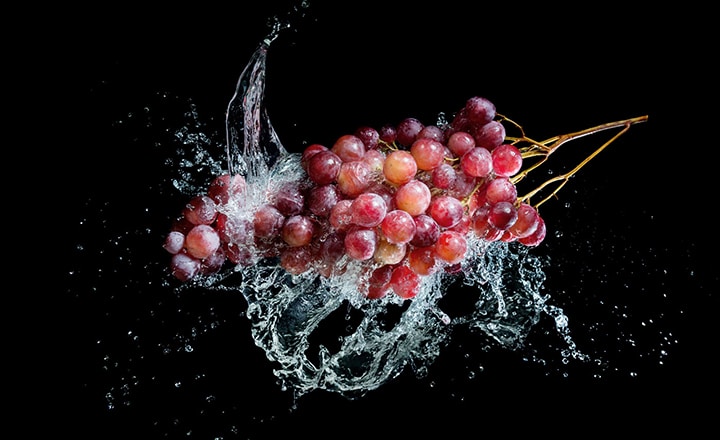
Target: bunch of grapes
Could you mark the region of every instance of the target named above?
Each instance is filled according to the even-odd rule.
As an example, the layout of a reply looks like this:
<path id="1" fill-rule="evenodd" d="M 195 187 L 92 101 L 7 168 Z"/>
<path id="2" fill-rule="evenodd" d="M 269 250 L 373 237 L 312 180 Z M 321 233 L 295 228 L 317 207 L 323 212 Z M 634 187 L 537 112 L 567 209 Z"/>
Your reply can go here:
<path id="1" fill-rule="evenodd" d="M 508 137 L 503 122 L 509 120 L 496 113 L 495 105 L 485 97 L 469 98 L 448 124 L 427 125 L 414 118 L 407 118 L 394 125 L 386 125 L 378 129 L 366 126 L 339 137 L 332 145 L 312 144 L 304 149 L 299 161 L 305 178 L 285 183 L 273 192 L 248 216 L 237 216 L 232 208 L 244 197 L 249 184 L 243 176 L 226 174 L 215 177 L 205 194 L 198 194 L 189 201 L 167 235 L 163 246 L 171 254 L 170 269 L 177 279 L 184 281 L 218 272 L 225 264 L 254 265 L 259 258 L 276 258 L 280 266 L 294 275 L 311 271 L 325 277 L 342 274 L 349 260 L 360 262 L 363 271 L 358 288 L 368 298 L 377 299 L 391 293 L 407 299 L 418 295 L 424 277 L 439 271 L 458 272 L 469 248 L 469 240 L 516 242 L 526 246 L 538 246 L 546 236 L 545 222 L 527 196 L 518 196 L 516 183 L 525 176 L 523 158 L 549 152 L 539 143 L 520 148 L 516 138 Z"/>

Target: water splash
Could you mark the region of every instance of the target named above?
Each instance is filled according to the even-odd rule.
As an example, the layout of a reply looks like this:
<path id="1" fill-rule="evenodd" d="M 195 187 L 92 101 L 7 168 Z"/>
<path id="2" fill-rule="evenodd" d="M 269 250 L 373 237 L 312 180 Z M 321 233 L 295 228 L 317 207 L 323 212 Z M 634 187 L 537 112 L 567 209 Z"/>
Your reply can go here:
<path id="1" fill-rule="evenodd" d="M 426 277 L 420 293 L 409 302 L 391 294 L 379 300 L 369 300 L 359 293 L 357 285 L 366 281 L 369 275 L 360 262 L 347 258 L 337 264 L 341 269 L 328 278 L 311 271 L 298 275 L 287 273 L 274 258 L 256 257 L 255 264 L 238 266 L 229 271 L 202 281 L 206 288 L 242 292 L 248 304 L 247 315 L 255 344 L 263 349 L 283 387 L 301 396 L 319 388 L 354 398 L 381 386 L 409 368 L 422 376 L 439 355 L 455 329 L 460 326 L 488 336 L 499 346 L 514 350 L 522 347 L 527 336 L 543 316 L 550 316 L 567 345 L 565 352 L 575 359 L 587 359 L 576 348 L 569 334 L 566 317 L 561 309 L 548 304 L 549 297 L 540 293 L 544 279 L 543 263 L 524 246 L 470 238 L 467 256 L 457 274 L 441 271 Z M 286 151 L 275 132 L 264 105 L 264 93 L 267 55 L 272 39 L 268 38 L 259 45 L 242 73 L 227 112 L 227 155 L 229 171 L 245 175 L 249 184 L 246 195 L 228 208 L 235 217 L 247 216 L 281 185 L 307 179 L 300 165 L 300 155 Z M 321 332 L 337 335 L 336 344 L 313 342 Z M 469 307 L 450 313 L 446 311 L 459 296 Z M 339 314 L 341 324 L 336 328 L 326 328 Z"/>

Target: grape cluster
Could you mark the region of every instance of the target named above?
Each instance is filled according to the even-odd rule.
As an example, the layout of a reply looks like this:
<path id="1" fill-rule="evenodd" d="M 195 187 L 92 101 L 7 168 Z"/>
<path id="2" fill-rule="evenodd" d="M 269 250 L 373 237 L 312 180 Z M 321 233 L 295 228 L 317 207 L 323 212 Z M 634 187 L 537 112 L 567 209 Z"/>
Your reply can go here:
<path id="1" fill-rule="evenodd" d="M 521 171 L 523 164 L 522 150 L 506 140 L 505 128 L 497 116 L 494 104 L 484 97 L 471 97 L 447 125 L 426 125 L 414 118 L 407 118 L 394 125 L 389 124 L 377 129 L 365 126 L 339 137 L 332 145 L 312 144 L 304 149 L 299 161 L 306 178 L 284 184 L 261 203 L 250 216 L 236 216 L 228 207 L 245 194 L 248 183 L 243 176 L 224 174 L 212 181 L 206 193 L 197 195 L 188 201 L 162 245 L 172 255 L 170 266 L 173 275 L 182 281 L 217 272 L 228 262 L 238 265 L 252 265 L 258 258 L 277 258 L 282 268 L 295 275 L 312 270 L 325 277 L 341 274 L 346 268 L 348 259 L 362 262 L 364 272 L 358 289 L 367 297 L 376 299 L 392 293 L 406 299 L 418 295 L 423 277 L 440 270 L 451 272 L 458 271 L 467 252 L 470 234 L 487 241 L 518 242 L 527 246 L 536 246 L 545 238 L 546 226 L 537 209 L 519 197 L 512 178 Z"/>

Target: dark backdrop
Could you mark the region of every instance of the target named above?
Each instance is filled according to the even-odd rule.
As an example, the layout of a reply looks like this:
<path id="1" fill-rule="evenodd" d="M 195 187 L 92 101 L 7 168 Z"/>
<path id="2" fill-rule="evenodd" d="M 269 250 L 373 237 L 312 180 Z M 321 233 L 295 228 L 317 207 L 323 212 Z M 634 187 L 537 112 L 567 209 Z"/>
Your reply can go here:
<path id="1" fill-rule="evenodd" d="M 181 143 L 169 133 L 187 125 L 222 140 L 225 110 L 239 75 L 275 15 L 284 21 L 292 2 L 262 2 L 213 10 L 175 7 L 151 11 L 135 8 L 64 12 L 68 17 L 49 44 L 54 86 L 48 89 L 56 131 L 49 156 L 58 186 L 54 200 L 64 233 L 56 257 L 62 270 L 61 285 L 48 303 L 51 313 L 35 378 L 50 379 L 30 400 L 32 412 L 50 429 L 67 434 L 93 433 L 96 438 L 270 438 L 283 431 L 321 438 L 360 434 L 444 432 L 447 436 L 526 433 L 660 431 L 668 427 L 694 429 L 707 424 L 717 386 L 711 364 L 718 279 L 712 242 L 716 229 L 707 190 L 712 187 L 710 134 L 700 111 L 709 75 L 693 64 L 705 43 L 702 27 L 690 25 L 690 31 L 679 36 L 674 27 L 702 16 L 702 11 L 630 11 L 607 3 L 588 8 L 479 4 L 451 1 L 422 6 L 414 2 L 315 2 L 274 42 L 268 60 L 267 107 L 285 147 L 296 152 L 309 142 L 330 140 L 361 125 L 378 126 L 410 116 L 431 122 L 439 112 L 454 112 L 469 96 L 484 95 L 538 139 L 624 118 L 649 114 L 649 121 L 634 128 L 581 170 L 543 211 L 551 233 L 537 252 L 552 257 L 547 288 L 567 314 L 578 343 L 609 360 L 613 366 L 601 373 L 589 366 L 545 367 L 501 349 L 484 352 L 464 347 L 461 335 L 438 360 L 426 379 L 407 374 L 355 401 L 317 391 L 293 405 L 291 396 L 279 388 L 263 352 L 252 344 L 243 300 L 199 292 L 197 297 L 169 297 L 161 279 L 149 279 L 150 267 L 164 257 L 159 242 L 185 198 L 170 188 L 169 177 L 180 165 Z M 206 330 L 189 341 L 194 353 L 161 356 L 163 343 L 174 351 L 194 327 Z M 210 332 L 204 325 L 210 315 L 223 325 Z"/>

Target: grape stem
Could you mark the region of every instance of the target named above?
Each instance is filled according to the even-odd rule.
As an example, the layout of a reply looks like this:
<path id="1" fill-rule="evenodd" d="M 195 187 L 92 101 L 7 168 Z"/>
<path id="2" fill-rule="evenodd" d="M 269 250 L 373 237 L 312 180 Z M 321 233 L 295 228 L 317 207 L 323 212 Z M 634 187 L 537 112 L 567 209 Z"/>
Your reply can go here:
<path id="1" fill-rule="evenodd" d="M 589 135 L 610 129 L 622 128 L 621 130 L 572 169 L 566 173 L 552 177 L 533 190 L 518 199 L 520 201 L 529 203 L 530 199 L 553 183 L 560 182 L 550 194 L 534 205 L 536 209 L 548 200 L 554 197 L 569 180 L 574 175 L 584 166 L 608 146 L 629 130 L 632 125 L 648 121 L 648 115 L 641 116 L 602 124 L 575 132 L 553 137 L 541 142 L 537 142 L 526 136 L 522 127 L 510 119 L 502 115 L 498 115 L 501 119 L 517 127 L 522 135 L 518 137 L 507 136 L 506 140 L 516 146 L 526 143 L 530 145 L 518 147 L 524 159 L 535 157 L 541 157 L 541 159 L 512 177 L 511 181 L 515 184 L 522 180 L 532 171 L 536 169 L 548 160 L 549 156 L 565 143 Z"/>

